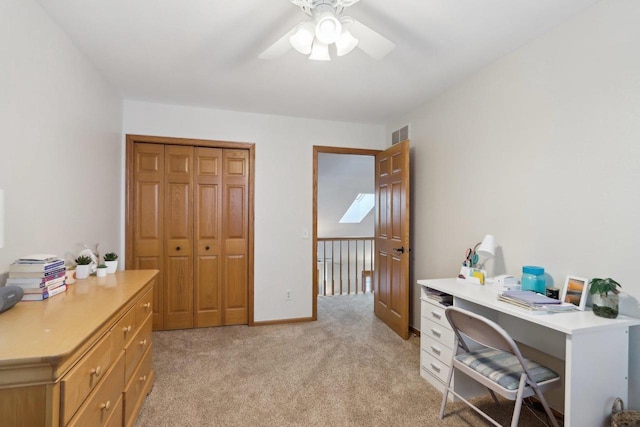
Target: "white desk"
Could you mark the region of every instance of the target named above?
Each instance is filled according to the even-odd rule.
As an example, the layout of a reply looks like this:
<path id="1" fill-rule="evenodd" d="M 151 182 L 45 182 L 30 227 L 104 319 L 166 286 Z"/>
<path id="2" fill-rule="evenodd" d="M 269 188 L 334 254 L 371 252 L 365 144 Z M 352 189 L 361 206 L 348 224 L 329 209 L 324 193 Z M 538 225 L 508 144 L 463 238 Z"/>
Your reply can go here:
<path id="1" fill-rule="evenodd" d="M 563 360 L 566 364 L 563 379 L 565 389 L 564 426 L 608 426 L 613 400 L 620 396 L 626 403 L 628 396 L 629 328 L 640 324 L 640 319 L 620 316 L 616 319 L 606 319 L 595 316 L 591 311 L 547 314 L 530 314 L 525 310 L 497 300 L 497 291 L 491 286 L 460 283 L 454 278 L 418 280 L 419 285 L 435 289 L 453 295 L 454 305 L 480 314 L 495 321 L 508 331 L 515 340 Z"/>

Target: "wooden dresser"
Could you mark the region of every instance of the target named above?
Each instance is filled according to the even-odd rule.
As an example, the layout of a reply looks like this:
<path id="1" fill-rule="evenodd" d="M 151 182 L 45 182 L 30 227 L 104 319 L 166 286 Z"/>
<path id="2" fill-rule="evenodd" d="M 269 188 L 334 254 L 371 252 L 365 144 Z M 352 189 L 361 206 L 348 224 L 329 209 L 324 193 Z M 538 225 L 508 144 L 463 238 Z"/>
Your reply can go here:
<path id="1" fill-rule="evenodd" d="M 125 426 L 133 425 L 146 396 L 152 388 L 154 376 L 151 363 L 151 344 L 153 287 L 158 270 L 130 270 L 117 272 L 104 278 L 93 277 L 77 281 L 64 293 L 41 302 L 20 302 L 7 312 L 0 314 L 0 426 Z"/>

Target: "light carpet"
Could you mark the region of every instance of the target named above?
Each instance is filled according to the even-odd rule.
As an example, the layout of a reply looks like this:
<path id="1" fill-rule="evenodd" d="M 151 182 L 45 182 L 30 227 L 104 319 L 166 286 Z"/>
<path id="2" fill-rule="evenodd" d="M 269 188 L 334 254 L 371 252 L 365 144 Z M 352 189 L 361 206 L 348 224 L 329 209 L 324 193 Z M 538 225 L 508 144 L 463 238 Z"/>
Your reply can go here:
<path id="1" fill-rule="evenodd" d="M 420 339 L 414 336 L 405 342 L 373 315 L 373 294 L 318 297 L 318 321 L 255 327 L 239 326 L 153 332 L 153 364 L 156 376 L 154 388 L 146 400 L 136 423 L 137 427 L 180 426 L 477 426 L 490 425 L 462 403 L 448 404 L 445 420 L 437 419 L 442 395 L 419 375 Z M 498 408 L 488 397 L 473 401 L 505 425 L 509 425 L 514 404 L 504 400 Z M 544 426 L 531 411 L 523 408 L 520 426 Z"/>

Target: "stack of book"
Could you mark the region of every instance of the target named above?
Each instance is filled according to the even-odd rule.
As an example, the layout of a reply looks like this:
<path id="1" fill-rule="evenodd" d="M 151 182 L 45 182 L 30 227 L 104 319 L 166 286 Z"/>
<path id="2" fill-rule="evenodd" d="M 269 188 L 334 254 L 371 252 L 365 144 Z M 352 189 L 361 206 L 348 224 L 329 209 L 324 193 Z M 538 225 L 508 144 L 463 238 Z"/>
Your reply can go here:
<path id="1" fill-rule="evenodd" d="M 18 286 L 22 288 L 24 292 L 23 301 L 38 301 L 46 299 L 64 292 L 67 290 L 66 280 L 66 269 L 64 260 L 54 255 L 42 254 L 38 254 L 20 258 L 10 265 L 9 270 L 9 277 L 6 283 L 7 286 Z"/>
<path id="2" fill-rule="evenodd" d="M 449 294 L 431 288 L 427 288 L 426 293 L 427 297 L 438 302 L 439 303 L 446 306 L 449 306 L 453 304 L 453 296 Z"/>
<path id="3" fill-rule="evenodd" d="M 566 303 L 562 303 L 560 300 L 548 297 L 544 295 L 531 291 L 522 291 L 515 290 L 511 291 L 505 291 L 498 294 L 498 300 L 527 310 L 533 313 L 540 313 L 557 312 L 572 311 L 576 309 L 574 305 Z"/>

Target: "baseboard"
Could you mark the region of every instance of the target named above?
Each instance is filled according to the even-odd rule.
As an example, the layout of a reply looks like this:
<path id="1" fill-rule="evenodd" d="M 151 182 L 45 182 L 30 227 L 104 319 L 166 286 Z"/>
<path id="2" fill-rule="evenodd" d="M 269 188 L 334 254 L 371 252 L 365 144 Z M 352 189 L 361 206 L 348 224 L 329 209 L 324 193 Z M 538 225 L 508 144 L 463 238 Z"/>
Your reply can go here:
<path id="1" fill-rule="evenodd" d="M 293 323 L 297 323 L 310 322 L 315 320 L 311 317 L 306 317 L 304 318 L 298 318 L 284 319 L 264 321 L 255 321 L 249 326 L 262 326 Z"/>

